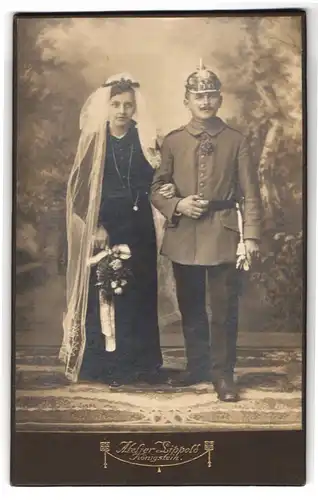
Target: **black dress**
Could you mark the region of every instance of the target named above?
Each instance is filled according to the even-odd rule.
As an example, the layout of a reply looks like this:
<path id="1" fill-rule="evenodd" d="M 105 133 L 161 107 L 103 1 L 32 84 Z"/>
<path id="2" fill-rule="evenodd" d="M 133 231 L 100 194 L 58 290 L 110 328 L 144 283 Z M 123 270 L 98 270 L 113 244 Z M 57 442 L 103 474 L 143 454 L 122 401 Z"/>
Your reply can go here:
<path id="1" fill-rule="evenodd" d="M 138 375 L 156 371 L 162 364 L 159 336 L 157 305 L 157 257 L 156 238 L 151 206 L 148 195 L 154 171 L 143 155 L 136 127 L 133 123 L 126 135 L 120 139 L 111 136 L 107 127 L 107 144 L 99 220 L 99 224 L 105 228 L 109 236 L 111 246 L 118 244 L 127 244 L 131 251 L 130 264 L 132 268 L 133 280 L 123 295 L 115 297 L 116 350 L 112 352 L 105 352 L 105 338 L 101 331 L 99 312 L 98 291 L 95 286 L 96 276 L 94 268 L 91 273 L 86 324 L 86 346 L 80 376 L 86 379 L 100 379 L 105 381 L 133 379 Z M 132 208 L 138 205 L 138 211 Z"/>

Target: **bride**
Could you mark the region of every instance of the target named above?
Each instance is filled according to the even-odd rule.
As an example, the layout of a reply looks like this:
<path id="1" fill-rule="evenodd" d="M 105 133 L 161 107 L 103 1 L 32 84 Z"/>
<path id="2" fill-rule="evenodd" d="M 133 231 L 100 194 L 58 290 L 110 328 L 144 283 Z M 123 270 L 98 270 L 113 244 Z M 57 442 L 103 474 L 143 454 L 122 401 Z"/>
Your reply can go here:
<path id="1" fill-rule="evenodd" d="M 111 77 L 88 98 L 81 112 L 80 121 L 81 133 L 74 164 L 69 178 L 67 194 L 67 227 L 68 249 L 67 286 L 67 310 L 64 316 L 64 337 L 59 357 L 66 363 L 66 377 L 73 381 L 80 379 L 99 380 L 114 386 L 139 380 L 154 383 L 160 381 L 160 370 L 162 359 L 159 338 L 157 299 L 157 248 L 155 222 L 158 236 L 162 223 L 159 215 L 151 205 L 148 196 L 155 168 L 159 166 L 160 156 L 156 140 L 156 132 L 149 120 L 140 91 L 140 84 L 127 74 L 119 74 Z M 105 301 L 98 285 L 98 262 L 113 249 L 116 253 L 119 267 L 129 264 L 130 278 L 114 285 L 114 294 Z M 162 190 L 162 196 L 169 197 L 173 194 L 173 185 L 165 185 Z"/>

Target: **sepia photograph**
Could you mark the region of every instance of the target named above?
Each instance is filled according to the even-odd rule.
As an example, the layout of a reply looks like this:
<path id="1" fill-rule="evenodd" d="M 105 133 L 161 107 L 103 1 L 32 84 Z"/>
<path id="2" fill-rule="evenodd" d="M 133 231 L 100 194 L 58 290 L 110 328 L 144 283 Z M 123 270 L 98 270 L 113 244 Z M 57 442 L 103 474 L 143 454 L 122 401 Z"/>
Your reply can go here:
<path id="1" fill-rule="evenodd" d="M 14 369 L 14 427 L 16 433 L 99 433 L 109 437 L 123 433 L 150 433 L 155 440 L 162 432 L 173 440 L 173 433 L 224 433 L 262 431 L 302 431 L 304 418 L 305 272 L 304 255 L 306 154 L 304 88 L 304 13 L 297 11 L 244 14 L 236 11 L 227 14 L 145 15 L 106 14 L 94 15 L 19 15 L 15 16 L 14 87 L 14 166 L 15 200 L 13 365 Z"/>

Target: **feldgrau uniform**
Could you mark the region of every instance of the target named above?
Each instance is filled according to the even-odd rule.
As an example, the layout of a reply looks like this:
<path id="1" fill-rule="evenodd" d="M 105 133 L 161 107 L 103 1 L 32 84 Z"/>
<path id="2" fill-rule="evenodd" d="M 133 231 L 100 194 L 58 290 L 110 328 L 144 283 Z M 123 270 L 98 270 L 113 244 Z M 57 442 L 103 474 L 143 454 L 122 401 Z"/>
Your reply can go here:
<path id="1" fill-rule="evenodd" d="M 178 299 L 182 319 L 189 371 L 200 373 L 205 373 L 210 370 L 212 357 L 212 377 L 221 377 L 227 373 L 233 374 L 235 362 L 237 327 L 237 288 L 236 253 L 239 240 L 239 227 L 235 206 L 236 202 L 244 198 L 243 220 L 243 231 L 244 239 L 259 239 L 261 222 L 260 211 L 260 196 L 257 172 L 250 158 L 247 141 L 240 132 L 230 127 L 218 117 L 214 117 L 203 125 L 193 119 L 186 125 L 169 133 L 165 138 L 162 147 L 162 162 L 154 177 L 151 198 L 153 204 L 167 219 L 161 252 L 172 261 L 175 275 Z M 208 211 L 198 219 L 176 215 L 176 206 L 181 199 L 195 194 L 209 201 Z M 207 278 L 212 310 L 211 340 L 205 304 L 206 277 Z M 173 183 L 176 189 L 176 195 L 170 199 L 165 198 L 158 192 L 164 183 Z M 202 82 L 195 81 L 195 85 L 202 86 Z M 206 85 L 213 85 L 210 78 Z"/>

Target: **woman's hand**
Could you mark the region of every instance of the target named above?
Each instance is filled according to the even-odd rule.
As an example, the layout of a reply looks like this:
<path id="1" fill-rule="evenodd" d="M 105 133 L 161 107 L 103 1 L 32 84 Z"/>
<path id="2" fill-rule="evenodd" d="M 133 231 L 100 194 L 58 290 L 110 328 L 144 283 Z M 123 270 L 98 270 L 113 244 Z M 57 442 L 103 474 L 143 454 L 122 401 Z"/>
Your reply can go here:
<path id="1" fill-rule="evenodd" d="M 176 211 L 186 216 L 195 219 L 199 219 L 208 209 L 208 205 L 210 201 L 202 199 L 197 195 L 191 195 L 179 201 L 176 207 Z"/>
<path id="2" fill-rule="evenodd" d="M 166 183 L 168 184 L 164 184 L 160 189 L 159 192 L 164 198 L 169 199 L 175 196 L 176 192 L 176 188 L 175 188 L 174 184 L 170 183 Z"/>
<path id="3" fill-rule="evenodd" d="M 99 226 L 96 231 L 94 237 L 94 247 L 100 249 L 104 250 L 107 244 L 108 238 L 108 236 L 106 231 L 103 226 Z"/>

